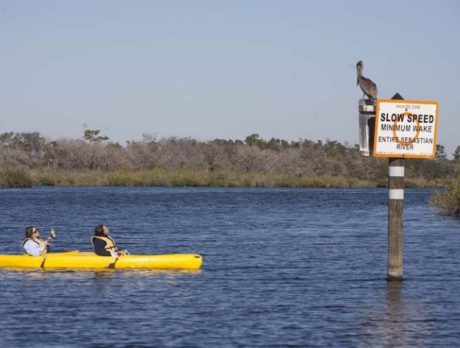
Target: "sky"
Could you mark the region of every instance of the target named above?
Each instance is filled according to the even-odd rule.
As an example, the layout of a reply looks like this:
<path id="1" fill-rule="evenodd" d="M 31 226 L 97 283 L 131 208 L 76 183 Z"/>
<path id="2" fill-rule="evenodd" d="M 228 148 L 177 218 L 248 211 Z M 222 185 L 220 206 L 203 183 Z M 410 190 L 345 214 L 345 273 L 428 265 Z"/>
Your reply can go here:
<path id="1" fill-rule="evenodd" d="M 379 98 L 390 98 L 398 91 L 405 99 L 438 101 L 440 106 L 438 140 L 451 154 L 460 143 L 459 89 L 460 75 L 460 2 L 455 0 L 348 1 L 266 0 L 167 0 L 161 1 L 121 0 L 0 0 L 0 132 L 38 131 L 48 138 L 80 138 L 85 128 L 98 129 L 114 141 L 140 140 L 144 134 L 159 137 L 192 137 L 200 140 L 225 139 L 242 139 L 255 132 L 265 139 L 274 137 L 290 140 L 336 140 L 352 144 L 358 143 L 358 101 L 363 94 L 356 84 L 356 62 L 363 59 L 365 75 L 378 84 Z"/>

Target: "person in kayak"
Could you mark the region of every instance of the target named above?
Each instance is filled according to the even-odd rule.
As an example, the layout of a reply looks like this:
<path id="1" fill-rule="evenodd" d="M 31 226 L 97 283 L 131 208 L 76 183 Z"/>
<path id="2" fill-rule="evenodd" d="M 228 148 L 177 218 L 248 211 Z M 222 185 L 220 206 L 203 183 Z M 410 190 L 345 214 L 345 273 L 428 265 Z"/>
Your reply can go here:
<path id="1" fill-rule="evenodd" d="M 23 241 L 23 247 L 27 254 L 34 256 L 38 256 L 43 255 L 49 251 L 50 243 L 52 238 L 51 236 L 45 241 L 40 238 L 40 230 L 35 226 L 30 226 L 25 229 L 25 238 Z"/>
<path id="2" fill-rule="evenodd" d="M 95 253 L 100 256 L 109 256 L 116 257 L 128 254 L 127 250 L 121 250 L 117 248 L 115 241 L 111 238 L 109 229 L 106 225 L 102 224 L 95 227 L 94 235 L 92 238 L 92 243 L 94 247 Z"/>

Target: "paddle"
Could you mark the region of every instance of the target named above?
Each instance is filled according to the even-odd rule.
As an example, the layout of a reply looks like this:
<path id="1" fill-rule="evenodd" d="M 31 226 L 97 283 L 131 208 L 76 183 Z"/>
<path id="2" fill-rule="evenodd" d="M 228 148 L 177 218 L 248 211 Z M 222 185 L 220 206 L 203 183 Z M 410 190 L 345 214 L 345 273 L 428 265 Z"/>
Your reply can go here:
<path id="1" fill-rule="evenodd" d="M 51 240 L 57 237 L 56 233 L 54 229 L 55 228 L 51 228 L 50 235 L 49 234 L 48 240 Z"/>
<path id="2" fill-rule="evenodd" d="M 47 242 L 49 243 L 54 239 L 57 237 L 56 233 L 54 229 L 55 228 L 51 228 L 50 234 L 49 235 L 47 239 Z M 40 267 L 43 268 L 44 268 L 45 263 L 47 258 L 49 246 L 50 245 L 48 243 L 44 256 L 43 260 Z"/>
<path id="3" fill-rule="evenodd" d="M 117 251 L 110 251 L 111 255 L 111 257 L 115 258 L 114 262 L 113 262 L 110 264 L 109 264 L 108 268 L 113 269 L 115 269 L 116 264 L 122 255 L 123 256 L 129 255 L 129 252 L 126 250 L 122 250 L 120 254 L 119 255 Z"/>

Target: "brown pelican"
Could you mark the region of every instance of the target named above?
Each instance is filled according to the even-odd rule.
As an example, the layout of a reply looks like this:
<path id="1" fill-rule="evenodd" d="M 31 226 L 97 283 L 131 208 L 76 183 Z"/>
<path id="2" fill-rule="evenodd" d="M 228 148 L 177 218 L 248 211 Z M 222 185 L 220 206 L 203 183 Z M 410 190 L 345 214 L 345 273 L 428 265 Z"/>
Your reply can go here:
<path id="1" fill-rule="evenodd" d="M 363 64 L 361 60 L 356 64 L 357 72 L 357 85 L 359 85 L 362 90 L 364 94 L 362 96 L 367 95 L 369 99 L 373 100 L 377 99 L 377 87 L 375 83 L 371 80 L 367 78 L 362 75 Z"/>

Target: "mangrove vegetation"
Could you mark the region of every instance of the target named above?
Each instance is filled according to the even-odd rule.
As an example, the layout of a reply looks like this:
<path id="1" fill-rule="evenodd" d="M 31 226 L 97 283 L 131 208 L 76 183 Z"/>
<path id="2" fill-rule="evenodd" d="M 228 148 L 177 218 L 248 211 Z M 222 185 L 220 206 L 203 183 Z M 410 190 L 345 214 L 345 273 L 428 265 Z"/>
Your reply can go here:
<path id="1" fill-rule="evenodd" d="M 455 180 L 448 181 L 443 190 L 436 193 L 431 199 L 431 205 L 438 209 L 441 213 L 447 215 L 460 217 L 460 177 Z"/>
<path id="2" fill-rule="evenodd" d="M 361 156 L 357 145 L 343 144 L 334 140 L 319 141 L 306 140 L 290 141 L 274 138 L 266 140 L 255 134 L 248 135 L 244 140 L 218 139 L 207 141 L 175 137 L 161 138 L 145 135 L 139 140 L 128 141 L 123 145 L 113 142 L 99 131 L 87 129 L 81 139 L 47 139 L 37 132 L 21 133 L 8 132 L 0 134 L 0 187 L 27 187 L 38 185 L 175 186 L 269 187 L 366 187 L 385 186 L 387 182 L 387 160 Z M 455 180 L 460 173 L 460 146 L 456 150 L 453 159 L 449 159 L 442 145 L 438 145 L 437 158 L 433 160 L 406 160 L 406 187 L 440 187 L 443 182 Z"/>

